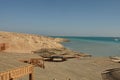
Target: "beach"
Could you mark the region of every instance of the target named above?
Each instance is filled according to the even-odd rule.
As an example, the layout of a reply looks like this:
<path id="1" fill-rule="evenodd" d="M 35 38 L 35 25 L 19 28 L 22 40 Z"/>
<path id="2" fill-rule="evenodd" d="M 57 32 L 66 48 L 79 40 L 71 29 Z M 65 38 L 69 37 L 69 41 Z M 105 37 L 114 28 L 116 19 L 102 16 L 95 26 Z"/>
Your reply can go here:
<path id="1" fill-rule="evenodd" d="M 110 58 L 105 56 L 103 57 L 91 55 L 84 53 L 73 51 L 69 49 L 68 49 L 61 44 L 61 42 L 66 41 L 68 41 L 65 39 L 53 38 L 41 36 L 32 35 L 16 33 L 3 32 L 3 34 L 1 34 L 1 41 L 4 40 L 4 44 L 5 42 L 9 44 L 9 42 L 12 46 L 7 45 L 7 48 L 5 45 L 1 44 L 1 49 L 0 56 L 1 64 L 0 68 L 2 72 L 1 73 L 5 71 L 12 72 L 9 70 L 13 70 L 13 73 L 15 69 L 18 68 L 18 71 L 21 69 L 27 66 L 28 66 L 28 69 L 26 68 L 28 72 L 29 73 L 25 73 L 25 75 L 17 77 L 18 80 L 28 80 L 28 74 L 31 74 L 31 70 L 29 67 L 34 66 L 34 71 L 32 71 L 33 77 L 34 80 L 102 80 L 102 76 L 101 74 L 106 70 L 110 69 L 119 68 L 120 67 L 120 63 L 113 62 Z M 31 59 L 36 59 L 45 60 L 46 57 L 50 58 L 49 57 L 52 55 L 56 55 L 58 56 L 63 55 L 65 58 L 65 56 L 69 56 L 69 58 L 66 57 L 66 61 L 57 62 L 51 61 L 44 61 L 44 68 L 39 66 L 35 66 L 35 64 L 32 64 L 28 61 L 31 61 Z M 14 41 L 12 41 L 11 37 L 11 35 L 13 39 L 14 37 Z M 37 51 L 31 53 L 34 49 L 35 50 Z M 20 72 L 19 72 L 16 73 L 22 75 L 20 71 Z M 25 44 L 21 46 L 20 43 L 22 44 L 25 43 Z M 40 46 L 40 49 L 42 50 L 37 50 Z M 29 42 L 29 43 L 25 40 L 27 39 Z M 22 52 L 18 52 L 21 50 L 22 48 Z M 56 46 L 51 46 L 54 44 Z M 26 69 L 23 69 L 23 73 L 24 71 Z M 46 44 L 44 47 L 43 44 Z M 10 42 L 9 40 L 11 40 L 11 44 Z M 53 43 L 52 45 L 52 41 L 54 41 Z M 41 45 L 38 46 L 38 43 L 39 44 Z M 10 36 L 6 35 L 9 34 Z M 15 47 L 16 45 L 17 47 L 17 48 Z M 28 52 L 30 53 L 26 53 L 27 52 Z M 30 38 L 30 42 L 29 40 Z M 37 40 L 37 44 L 36 42 Z M 34 63 L 34 61 L 32 62 Z M 30 71 L 28 71 L 29 69 Z M 10 72 L 9 74 L 11 74 Z M 14 44 L 15 43 L 17 44 Z M 27 45 L 28 44 L 30 45 Z"/>
<path id="2" fill-rule="evenodd" d="M 0 80 L 120 80 L 120 0 L 0 0 Z"/>
<path id="3" fill-rule="evenodd" d="M 45 61 L 45 69 L 43 69 L 39 67 L 34 67 L 34 73 L 33 71 L 34 76 L 34 80 L 54 80 L 52 79 L 61 80 L 68 80 L 70 78 L 72 80 L 102 80 L 102 78 L 101 73 L 106 70 L 109 69 L 118 68 L 120 67 L 120 63 L 116 63 L 111 61 L 112 60 L 107 57 L 88 57 L 84 58 L 80 58 L 68 59 L 67 61 L 61 62 L 51 62 Z M 26 55 L 28 54 L 22 54 L 10 53 L 12 54 L 8 53 L 1 53 L 0 56 L 2 56 L 1 58 L 2 60 L 2 57 L 8 61 L 6 62 L 11 63 L 11 61 L 14 57 L 14 61 L 15 60 L 17 61 L 13 64 L 17 64 L 20 62 L 16 62 L 20 59 L 23 58 L 23 59 L 27 57 L 39 57 L 38 55 L 34 54 Z M 25 76 L 18 78 L 18 80 L 28 80 L 28 75 L 25 75 Z M 26 64 L 27 66 L 27 63 L 23 64 L 25 65 Z M 4 67 L 3 68 L 4 70 Z"/>
<path id="4" fill-rule="evenodd" d="M 70 78 L 72 80 L 102 80 L 102 78 L 101 74 L 104 70 L 113 68 L 117 68 L 120 67 L 120 64 L 118 63 L 111 62 L 110 59 L 106 58 L 101 58 L 98 57 L 94 58 L 88 58 L 78 59 L 80 60 L 76 59 L 72 59 L 65 62 L 58 63 L 54 63 L 46 62 L 45 66 L 46 66 L 45 70 L 40 70 L 39 68 L 35 68 L 35 74 L 37 79 L 37 76 L 39 80 L 41 79 L 42 80 L 54 80 L 52 79 L 56 78 L 56 80 L 68 80 Z"/>

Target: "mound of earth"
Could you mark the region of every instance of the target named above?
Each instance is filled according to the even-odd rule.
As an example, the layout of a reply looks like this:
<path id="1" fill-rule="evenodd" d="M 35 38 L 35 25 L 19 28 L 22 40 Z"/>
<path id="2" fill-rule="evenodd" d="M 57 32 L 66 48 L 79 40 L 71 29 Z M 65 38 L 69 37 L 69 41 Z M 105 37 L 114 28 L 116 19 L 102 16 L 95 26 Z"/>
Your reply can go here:
<path id="1" fill-rule="evenodd" d="M 13 32 L 8 32 L 0 31 L 0 42 L 1 46 L 3 45 L 7 45 L 8 46 L 4 49 L 3 50 L 5 52 L 9 52 L 24 53 L 31 53 L 31 52 L 43 49 L 62 49 L 65 47 L 61 45 L 60 42 L 64 41 L 63 39 L 47 37 L 47 36 L 36 35 L 30 34 L 17 33 Z M 4 46 L 3 46 L 3 48 L 6 47 Z"/>

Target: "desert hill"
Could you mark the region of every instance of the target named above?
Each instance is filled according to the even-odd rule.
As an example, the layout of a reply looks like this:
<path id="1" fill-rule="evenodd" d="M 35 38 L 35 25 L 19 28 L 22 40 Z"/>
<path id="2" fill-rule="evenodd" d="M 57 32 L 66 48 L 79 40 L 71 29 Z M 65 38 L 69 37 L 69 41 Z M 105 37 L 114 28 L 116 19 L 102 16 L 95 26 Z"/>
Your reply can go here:
<path id="1" fill-rule="evenodd" d="M 17 33 L 13 32 L 8 32 L 0 31 L 0 43 L 4 43 L 7 44 L 8 47 L 3 51 L 5 52 L 9 52 L 24 53 L 31 53 L 31 52 L 43 49 L 62 49 L 65 47 L 60 44 L 60 42 L 64 41 L 64 39 L 54 38 L 49 37 L 45 36 L 30 34 Z"/>

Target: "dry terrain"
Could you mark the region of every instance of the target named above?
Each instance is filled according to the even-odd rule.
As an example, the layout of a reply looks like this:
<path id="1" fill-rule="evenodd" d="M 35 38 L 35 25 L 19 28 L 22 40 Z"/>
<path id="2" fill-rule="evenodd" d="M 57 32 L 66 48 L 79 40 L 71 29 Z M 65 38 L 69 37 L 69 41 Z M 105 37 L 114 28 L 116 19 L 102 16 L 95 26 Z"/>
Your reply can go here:
<path id="1" fill-rule="evenodd" d="M 3 43 L 7 44 L 8 47 L 3 51 L 5 52 L 9 52 L 24 53 L 33 53 L 31 52 L 43 49 L 62 49 L 65 47 L 61 45 L 60 42 L 65 41 L 65 39 L 53 38 L 45 36 L 30 34 L 17 33 L 13 32 L 8 32 L 0 31 L 0 43 Z"/>
<path id="2" fill-rule="evenodd" d="M 83 57 L 79 59 L 78 58 L 70 59 L 66 60 L 68 61 L 60 62 L 47 62 L 46 60 L 45 65 L 45 69 L 43 69 L 39 67 L 35 67 L 34 74 L 34 79 L 37 80 L 53 80 L 55 78 L 57 80 L 67 80 L 69 78 L 72 80 L 102 80 L 101 73 L 105 70 L 107 69 L 118 68 L 120 67 L 120 63 L 116 63 L 111 61 L 109 58 L 105 57 Z M 7 63 L 11 63 L 11 65 L 14 64 L 18 64 L 18 60 L 23 59 L 34 57 L 39 57 L 38 55 L 34 54 L 24 54 L 8 53 L 1 53 L 0 56 L 0 60 L 4 62 L 5 61 L 7 61 Z M 17 79 L 19 80 L 28 80 L 28 76 L 27 75 L 22 78 Z M 10 61 L 15 60 L 15 63 L 12 62 Z M 3 68 L 4 70 L 4 67 Z"/>

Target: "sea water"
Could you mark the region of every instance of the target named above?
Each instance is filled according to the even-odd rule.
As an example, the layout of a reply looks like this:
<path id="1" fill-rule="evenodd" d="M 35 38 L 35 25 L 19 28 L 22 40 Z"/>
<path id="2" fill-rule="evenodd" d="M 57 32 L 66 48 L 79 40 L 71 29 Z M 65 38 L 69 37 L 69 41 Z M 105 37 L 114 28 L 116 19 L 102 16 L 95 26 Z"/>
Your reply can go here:
<path id="1" fill-rule="evenodd" d="M 90 54 L 94 56 L 120 56 L 120 38 L 118 37 L 71 37 L 66 36 L 62 37 L 59 38 L 65 38 L 70 40 L 70 42 L 64 42 L 63 45 L 68 48 L 76 51 Z"/>

